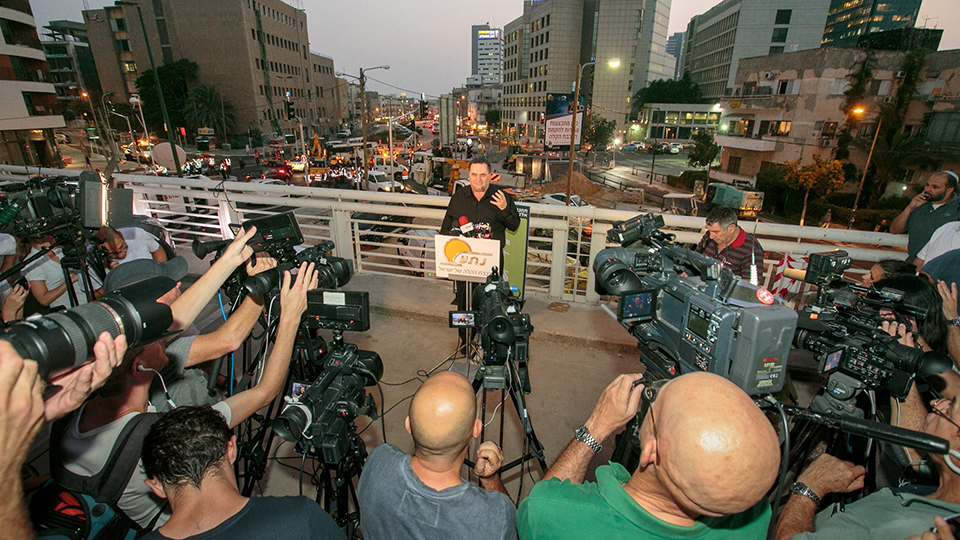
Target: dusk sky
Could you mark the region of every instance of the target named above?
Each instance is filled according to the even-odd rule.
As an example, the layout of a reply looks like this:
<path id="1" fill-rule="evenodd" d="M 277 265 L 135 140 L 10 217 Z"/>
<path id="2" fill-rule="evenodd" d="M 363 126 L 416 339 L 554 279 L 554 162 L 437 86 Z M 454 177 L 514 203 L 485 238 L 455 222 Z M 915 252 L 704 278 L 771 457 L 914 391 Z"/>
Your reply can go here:
<path id="1" fill-rule="evenodd" d="M 427 94 L 433 97 L 462 85 L 470 74 L 470 25 L 487 23 L 500 28 L 522 14 L 523 0 L 487 0 L 470 2 L 457 0 L 356 0 L 349 3 L 314 0 L 290 0 L 289 4 L 307 10 L 311 50 L 333 58 L 338 71 L 357 74 L 359 69 L 386 64 L 392 66 L 389 71 L 376 70 L 369 74 L 368 88 L 385 93 Z M 917 25 L 945 29 L 939 50 L 960 49 L 960 11 L 957 0 L 924 0 Z M 82 21 L 83 0 L 30 0 L 38 25 L 43 26 L 51 20 L 64 19 Z M 673 0 L 670 22 L 670 33 L 684 31 L 690 18 L 717 4 L 720 0 Z M 86 0 L 91 8 L 110 5 L 112 1 Z M 206 27 L 198 20 L 198 27 L 207 31 L 217 31 Z"/>

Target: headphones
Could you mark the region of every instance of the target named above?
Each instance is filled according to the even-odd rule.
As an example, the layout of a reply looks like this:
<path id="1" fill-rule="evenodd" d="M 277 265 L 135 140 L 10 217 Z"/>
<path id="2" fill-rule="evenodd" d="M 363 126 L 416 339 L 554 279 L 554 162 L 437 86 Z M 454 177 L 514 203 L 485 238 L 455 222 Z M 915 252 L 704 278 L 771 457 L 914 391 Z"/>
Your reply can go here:
<path id="1" fill-rule="evenodd" d="M 956 474 L 960 475 L 960 466 L 951 458 L 956 458 L 960 461 L 960 453 L 956 450 L 950 449 L 947 455 L 944 455 L 944 459 L 946 464 L 950 470 Z"/>
<path id="2" fill-rule="evenodd" d="M 171 398 L 169 394 L 163 378 L 159 371 L 151 368 L 146 368 L 141 364 L 136 365 L 137 371 L 142 372 L 154 372 L 159 377 L 168 406 L 172 409 L 176 408 L 176 405 Z M 960 453 L 958 453 L 958 458 L 960 458 Z"/>

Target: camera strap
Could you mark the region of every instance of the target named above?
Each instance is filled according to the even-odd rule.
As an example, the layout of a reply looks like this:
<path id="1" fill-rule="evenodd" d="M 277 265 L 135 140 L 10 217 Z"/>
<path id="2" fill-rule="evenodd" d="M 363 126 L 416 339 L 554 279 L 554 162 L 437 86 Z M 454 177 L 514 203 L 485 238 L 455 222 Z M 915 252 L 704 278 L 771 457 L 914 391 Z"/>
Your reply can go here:
<path id="1" fill-rule="evenodd" d="M 92 476 L 84 476 L 71 472 L 65 467 L 61 448 L 63 435 L 78 413 L 53 423 L 51 428 L 50 449 L 50 468 L 52 477 L 63 488 L 89 495 L 98 501 L 115 506 L 139 463 L 143 442 L 148 431 L 161 416 L 157 413 L 141 413 L 129 421 L 121 431 L 104 465 L 98 473 Z"/>

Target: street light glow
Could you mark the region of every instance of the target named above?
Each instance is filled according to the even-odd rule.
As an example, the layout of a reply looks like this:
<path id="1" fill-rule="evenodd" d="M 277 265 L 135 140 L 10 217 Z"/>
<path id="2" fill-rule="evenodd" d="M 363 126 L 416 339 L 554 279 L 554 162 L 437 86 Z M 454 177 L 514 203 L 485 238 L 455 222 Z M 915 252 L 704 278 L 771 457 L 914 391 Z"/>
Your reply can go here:
<path id="1" fill-rule="evenodd" d="M 855 114 L 862 114 L 866 111 L 861 107 L 858 107 L 852 110 L 852 112 Z"/>
<path id="2" fill-rule="evenodd" d="M 608 61 L 608 65 L 612 68 L 616 68 L 619 67 L 620 63 L 620 59 L 618 58 L 613 58 Z"/>

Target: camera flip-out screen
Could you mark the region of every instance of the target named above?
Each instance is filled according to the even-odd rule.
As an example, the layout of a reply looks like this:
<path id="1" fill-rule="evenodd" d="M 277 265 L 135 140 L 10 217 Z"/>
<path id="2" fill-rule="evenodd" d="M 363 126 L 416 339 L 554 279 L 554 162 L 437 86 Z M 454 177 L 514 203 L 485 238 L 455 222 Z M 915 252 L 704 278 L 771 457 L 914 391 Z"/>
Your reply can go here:
<path id="1" fill-rule="evenodd" d="M 839 368 L 844 350 L 843 348 L 839 348 L 824 355 L 822 359 L 819 371 L 821 375 L 827 375 Z"/>
<path id="2" fill-rule="evenodd" d="M 454 328 L 468 327 L 472 328 L 476 326 L 476 321 L 477 313 L 473 311 L 449 311 L 449 327 Z"/>
<path id="3" fill-rule="evenodd" d="M 618 321 L 625 323 L 640 323 L 648 321 L 652 319 L 656 312 L 657 291 L 653 289 L 627 294 L 620 295 L 618 306 Z"/>

